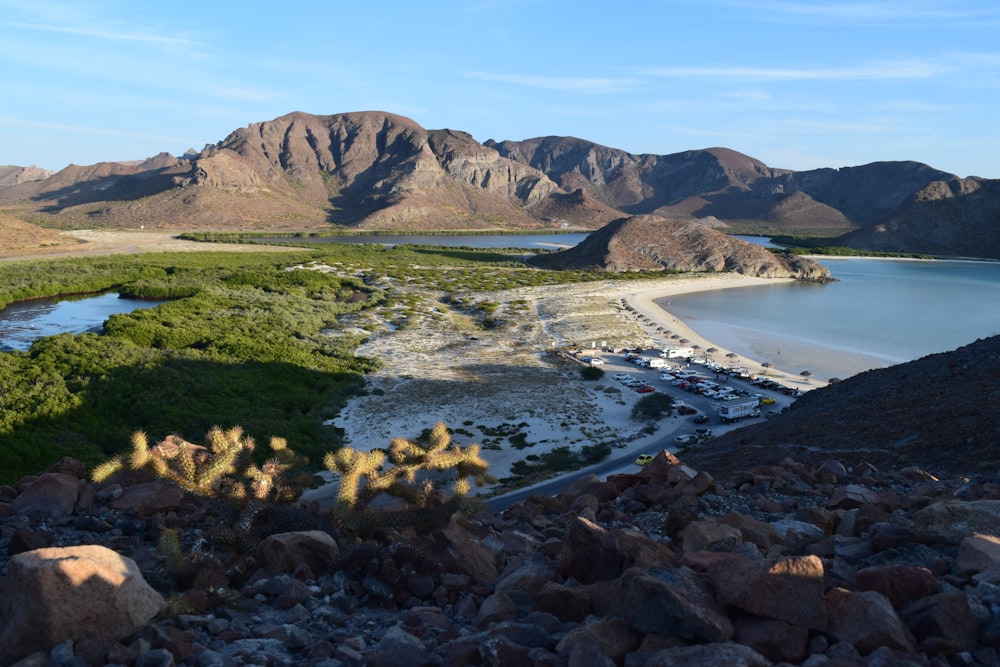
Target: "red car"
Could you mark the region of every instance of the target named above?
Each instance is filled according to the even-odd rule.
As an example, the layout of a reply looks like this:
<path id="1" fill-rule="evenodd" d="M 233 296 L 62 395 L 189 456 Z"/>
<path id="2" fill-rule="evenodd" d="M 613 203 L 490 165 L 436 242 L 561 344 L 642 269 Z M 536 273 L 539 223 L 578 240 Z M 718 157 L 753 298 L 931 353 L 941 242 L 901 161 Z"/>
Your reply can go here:
<path id="1" fill-rule="evenodd" d="M 688 406 L 684 406 L 678 409 L 679 414 L 685 415 L 696 414 L 698 410 Z"/>
<path id="2" fill-rule="evenodd" d="M 636 388 L 636 392 L 644 394 L 647 393 L 652 393 L 655 391 L 655 387 L 648 385 L 643 385 Z"/>

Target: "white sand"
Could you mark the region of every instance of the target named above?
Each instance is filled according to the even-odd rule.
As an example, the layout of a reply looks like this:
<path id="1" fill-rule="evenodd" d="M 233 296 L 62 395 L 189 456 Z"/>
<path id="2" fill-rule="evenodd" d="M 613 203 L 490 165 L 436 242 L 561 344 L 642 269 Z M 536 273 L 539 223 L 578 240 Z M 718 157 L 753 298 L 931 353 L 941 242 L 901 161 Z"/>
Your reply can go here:
<path id="1" fill-rule="evenodd" d="M 673 277 L 653 282 L 610 281 L 606 283 L 530 288 L 477 295 L 481 299 L 506 304 L 518 302 L 531 304 L 516 313 L 516 326 L 498 331 L 465 330 L 455 318 L 425 318 L 410 329 L 386 328 L 376 333 L 358 353 L 383 359 L 386 367 L 368 377 L 370 395 L 354 399 L 330 424 L 344 429 L 348 445 L 361 449 L 387 446 L 393 437 L 414 438 L 441 420 L 455 431 L 454 444 L 480 443 L 496 478 L 508 477 L 513 462 L 563 446 L 573 450 L 603 442 L 612 443 L 614 455 L 641 451 L 691 427 L 690 418 L 676 417 L 661 421 L 655 434 L 641 432 L 647 424 L 631 419 L 632 406 L 642 397 L 609 378 L 618 371 L 642 374 L 660 391 L 657 371 L 639 369 L 616 354 L 602 353 L 590 345 L 651 346 L 661 325 L 706 350 L 714 346 L 653 303 L 653 299 L 697 291 L 754 285 L 765 279 L 725 274 L 708 277 Z M 567 359 L 554 363 L 551 350 L 577 348 L 606 360 L 604 379 L 593 383 L 581 380 L 578 361 Z M 788 386 L 808 389 L 824 384 L 772 368 L 767 373 Z M 721 348 L 713 355 L 719 361 L 742 365 L 755 374 L 766 370 L 753 360 L 725 358 L 729 351 Z M 651 322 L 644 323 L 622 306 L 622 298 Z M 532 445 L 519 449 L 509 438 L 520 434 Z"/>

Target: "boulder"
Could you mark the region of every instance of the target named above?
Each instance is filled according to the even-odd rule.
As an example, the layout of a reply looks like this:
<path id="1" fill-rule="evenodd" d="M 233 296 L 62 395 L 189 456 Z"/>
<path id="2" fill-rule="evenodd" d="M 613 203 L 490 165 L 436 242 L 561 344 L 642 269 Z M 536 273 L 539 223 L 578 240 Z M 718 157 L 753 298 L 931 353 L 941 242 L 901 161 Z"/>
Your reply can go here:
<path id="1" fill-rule="evenodd" d="M 686 667 L 772 667 L 772 662 L 750 647 L 731 642 L 722 642 L 713 644 L 677 647 L 662 649 L 645 659 L 642 664 L 646 667 L 674 667 L 682 665 Z"/>
<path id="2" fill-rule="evenodd" d="M 736 552 L 742 544 L 743 538 L 741 531 L 735 527 L 723 524 L 713 520 L 705 520 L 691 523 L 681 532 L 682 546 L 685 553 L 689 553 L 697 551 L 711 551 Z"/>
<path id="3" fill-rule="evenodd" d="M 719 602 L 724 605 L 731 605 L 759 616 L 817 630 L 823 630 L 826 626 L 824 602 L 824 569 L 822 560 L 815 556 L 796 557 L 779 559 L 755 560 L 738 556 L 709 563 L 708 570 Z"/>
<path id="4" fill-rule="evenodd" d="M 738 643 L 748 646 L 773 661 L 782 662 L 799 663 L 806 657 L 810 632 L 808 628 L 770 619 L 751 617 L 744 617 L 736 620 L 735 625 L 736 634 L 735 639 Z"/>
<path id="5" fill-rule="evenodd" d="M 117 509 L 133 509 L 141 516 L 149 516 L 161 512 L 179 509 L 184 496 L 184 490 L 157 480 L 128 486 L 120 497 L 111 502 L 110 507 Z"/>
<path id="6" fill-rule="evenodd" d="M 917 601 L 900 611 L 900 615 L 917 639 L 922 645 L 934 642 L 943 652 L 956 653 L 963 651 L 974 651 L 978 646 L 978 638 L 979 624 L 964 593 L 952 591 L 934 595 Z"/>
<path id="7" fill-rule="evenodd" d="M 315 577 L 327 572 L 331 563 L 339 557 L 339 548 L 334 538 L 324 531 L 315 530 L 313 531 L 299 531 L 282 533 L 269 536 L 260 543 L 257 553 L 266 573 L 270 576 L 280 573 L 293 573 L 302 566 L 308 567 Z"/>
<path id="8" fill-rule="evenodd" d="M 934 503 L 917 511 L 914 515 L 913 533 L 917 540 L 928 544 L 941 543 L 957 545 L 967 537 L 977 534 L 999 536 L 1000 532 L 1000 500 L 953 501 L 949 500 Z"/>
<path id="9" fill-rule="evenodd" d="M 11 503 L 17 512 L 21 514 L 40 514 L 44 516 L 56 518 L 71 515 L 78 500 L 81 481 L 76 476 L 55 472 L 41 474 L 23 490 Z"/>
<path id="10" fill-rule="evenodd" d="M 959 572 L 963 574 L 974 574 L 988 570 L 1000 569 L 1000 536 L 976 534 L 965 538 L 960 542 L 956 566 Z"/>
<path id="11" fill-rule="evenodd" d="M 11 559 L 0 599 L 0 664 L 10 664 L 34 652 L 45 651 L 65 640 L 100 639 L 120 640 L 152 619 L 164 606 L 164 599 L 145 582 L 135 562 L 105 547 L 90 545 L 86 546 L 45 548 L 16 555 Z"/>
<path id="12" fill-rule="evenodd" d="M 479 538 L 464 528 L 458 520 L 453 517 L 442 533 L 450 560 L 462 571 L 466 572 L 476 583 L 486 585 L 493 585 L 499 577 L 499 572 L 496 561 L 496 553 Z"/>
<path id="13" fill-rule="evenodd" d="M 564 539 L 559 561 L 560 571 L 563 577 L 573 577 L 584 583 L 592 583 L 596 581 L 614 579 L 621 575 L 625 560 L 614 533 L 584 518 L 577 518 L 571 525 Z"/>
<path id="14" fill-rule="evenodd" d="M 860 590 L 871 590 L 883 594 L 892 604 L 894 608 L 899 609 L 922 598 L 938 593 L 938 581 L 930 570 L 924 567 L 904 565 L 871 566 L 858 571 L 854 576 Z"/>
<path id="15" fill-rule="evenodd" d="M 653 573 L 635 568 L 624 573 L 619 583 L 621 592 L 621 614 L 633 629 L 641 633 L 654 633 L 670 637 L 716 642 L 726 641 L 732 638 L 735 631 L 731 621 L 717 603 L 709 587 L 698 575 L 688 568 L 682 567 Z"/>
<path id="16" fill-rule="evenodd" d="M 854 592 L 841 588 L 833 588 L 826 594 L 827 616 L 827 634 L 839 640 L 851 643 L 863 656 L 883 646 L 902 651 L 915 651 L 915 642 L 913 636 L 894 611 L 889 600 L 883 595 L 874 591 Z"/>

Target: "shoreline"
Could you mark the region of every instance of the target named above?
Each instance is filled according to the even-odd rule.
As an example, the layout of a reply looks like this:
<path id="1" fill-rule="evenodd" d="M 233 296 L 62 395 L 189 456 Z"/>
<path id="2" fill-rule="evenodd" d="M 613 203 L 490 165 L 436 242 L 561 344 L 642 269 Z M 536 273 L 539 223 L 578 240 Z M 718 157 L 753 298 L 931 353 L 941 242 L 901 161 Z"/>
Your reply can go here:
<path id="1" fill-rule="evenodd" d="M 702 351 L 714 348 L 718 351 L 711 355 L 718 361 L 729 359 L 748 369 L 754 375 L 764 374 L 777 380 L 788 386 L 805 390 L 826 386 L 829 382 L 813 377 L 804 377 L 775 365 L 766 368 L 762 365 L 765 361 L 748 358 L 719 345 L 699 334 L 679 317 L 655 302 L 670 297 L 720 289 L 727 289 L 768 284 L 796 282 L 791 278 L 761 278 L 730 274 L 724 274 L 719 276 L 683 282 L 678 281 L 674 286 L 665 285 L 624 294 L 622 298 L 640 314 L 653 322 L 648 328 L 663 327 L 689 340 L 689 345 L 699 345 Z M 650 333 L 654 339 L 656 334 Z M 731 353 L 736 357 L 728 357 Z"/>

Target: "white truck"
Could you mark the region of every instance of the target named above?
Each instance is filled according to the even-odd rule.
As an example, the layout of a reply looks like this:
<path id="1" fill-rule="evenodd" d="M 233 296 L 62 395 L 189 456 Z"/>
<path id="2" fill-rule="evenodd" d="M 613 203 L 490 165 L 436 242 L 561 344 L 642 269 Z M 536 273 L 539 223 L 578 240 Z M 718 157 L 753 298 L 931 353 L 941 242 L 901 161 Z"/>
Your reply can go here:
<path id="1" fill-rule="evenodd" d="M 753 399 L 734 401 L 724 404 L 719 407 L 719 415 L 723 422 L 727 424 L 748 417 L 758 417 L 761 415 L 760 408 L 760 399 L 754 397 Z"/>
<path id="2" fill-rule="evenodd" d="M 660 358 L 650 358 L 648 365 L 650 368 L 657 369 L 667 368 L 671 366 L 666 359 Z"/>
<path id="3" fill-rule="evenodd" d="M 675 347 L 665 349 L 661 355 L 668 359 L 687 358 L 694 356 L 694 349 L 691 347 L 681 347 L 679 348 Z"/>

